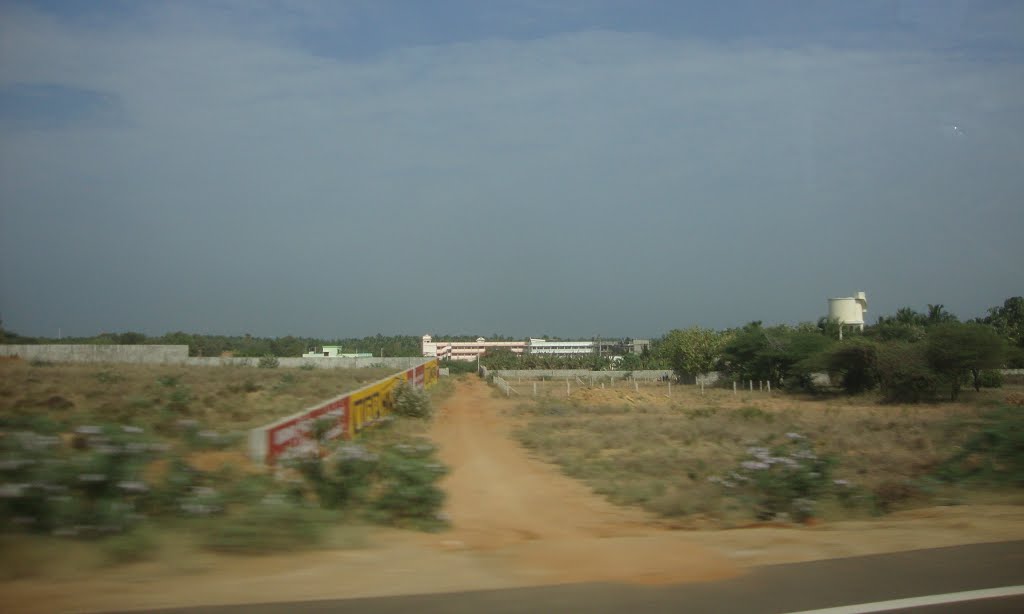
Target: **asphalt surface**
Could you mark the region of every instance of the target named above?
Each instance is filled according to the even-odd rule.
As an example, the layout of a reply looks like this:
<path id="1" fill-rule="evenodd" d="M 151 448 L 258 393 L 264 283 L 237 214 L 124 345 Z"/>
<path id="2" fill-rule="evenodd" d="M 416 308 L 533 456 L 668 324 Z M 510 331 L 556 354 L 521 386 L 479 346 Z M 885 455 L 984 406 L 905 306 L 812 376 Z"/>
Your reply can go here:
<path id="1" fill-rule="evenodd" d="M 661 586 L 641 586 L 606 583 L 577 584 L 513 589 L 373 598 L 278 603 L 158 610 L 164 614 L 193 614 L 197 613 L 238 614 L 356 612 L 370 614 L 419 613 L 622 612 L 679 612 L 764 614 L 803 611 L 981 589 L 1024 585 L 1024 540 L 903 552 L 898 553 L 759 567 L 738 578 L 708 583 Z M 1024 596 L 888 610 L 924 614 L 952 612 L 989 613 L 1024 612 Z"/>

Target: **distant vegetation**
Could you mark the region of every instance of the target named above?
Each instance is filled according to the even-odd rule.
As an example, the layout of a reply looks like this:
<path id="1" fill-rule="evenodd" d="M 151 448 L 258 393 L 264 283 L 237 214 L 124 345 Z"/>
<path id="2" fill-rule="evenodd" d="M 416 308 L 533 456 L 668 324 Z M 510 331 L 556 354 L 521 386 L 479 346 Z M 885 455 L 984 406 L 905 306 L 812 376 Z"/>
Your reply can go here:
<path id="1" fill-rule="evenodd" d="M 838 388 L 852 395 L 878 389 L 885 401 L 900 402 L 930 401 L 944 395 L 955 401 L 964 385 L 977 389 L 1001 385 L 1000 367 L 1024 368 L 1024 297 L 1014 297 L 988 310 L 987 316 L 963 323 L 940 304 L 929 305 L 926 313 L 903 307 L 894 316 L 884 316 L 861 332 L 848 326 L 840 343 L 838 324 L 823 318 L 817 323 L 769 326 L 754 321 L 742 327 L 720 331 L 696 327 L 673 330 L 652 342 L 651 350 L 640 354 L 627 354 L 617 361 L 605 356 L 583 355 L 562 357 L 547 355 L 516 355 L 507 350 L 491 352 L 481 359 L 484 366 L 497 369 L 553 369 L 558 368 L 604 370 L 672 369 L 682 379 L 714 371 L 725 374 L 725 382 L 738 381 L 770 382 L 773 388 L 819 393 L 821 384 L 815 374 L 828 373 Z"/>
<path id="2" fill-rule="evenodd" d="M 943 395 L 955 400 L 962 387 L 998 386 L 1001 380 L 995 370 L 1003 367 L 1024 368 L 1024 297 L 1007 298 L 1001 306 L 989 308 L 986 316 L 963 323 L 940 304 L 929 305 L 924 313 L 907 306 L 867 327 L 863 332 L 847 327 L 840 343 L 838 324 L 823 318 L 816 323 L 770 326 L 754 321 L 742 327 L 719 331 L 697 327 L 672 330 L 656 340 L 642 353 L 613 357 L 590 354 L 573 356 L 517 355 L 508 350 L 492 351 L 482 358 L 482 365 L 495 369 L 563 369 L 618 370 L 672 369 L 683 379 L 713 371 L 725 373 L 730 380 L 771 382 L 772 387 L 816 392 L 817 381 L 813 374 L 828 372 L 841 389 L 852 394 L 878 389 L 887 401 L 926 401 Z M 93 337 L 60 339 L 60 343 L 106 344 L 188 344 L 191 356 L 215 356 L 228 355 L 264 358 L 269 366 L 271 357 L 299 356 L 313 346 L 340 345 L 348 352 L 364 352 L 379 356 L 421 356 L 420 337 L 413 335 L 375 336 L 332 340 L 289 336 L 276 338 L 191 334 L 178 331 L 153 338 L 137 332 L 104 333 Z M 27 337 L 0 328 L 0 343 L 54 343 L 54 339 Z M 473 340 L 474 335 L 438 335 L 437 340 Z M 458 372 L 476 367 L 467 363 L 449 363 Z M 512 340 L 500 335 L 490 335 L 489 340 Z"/>

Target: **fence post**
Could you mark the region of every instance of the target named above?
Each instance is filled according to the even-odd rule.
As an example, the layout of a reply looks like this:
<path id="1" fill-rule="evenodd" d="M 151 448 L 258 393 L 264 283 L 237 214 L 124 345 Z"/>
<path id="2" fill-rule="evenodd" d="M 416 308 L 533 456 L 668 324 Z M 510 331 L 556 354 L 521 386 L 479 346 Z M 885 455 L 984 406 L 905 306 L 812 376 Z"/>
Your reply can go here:
<path id="1" fill-rule="evenodd" d="M 737 384 L 735 380 L 733 383 L 733 388 L 734 396 L 738 395 L 737 394 Z"/>
<path id="2" fill-rule="evenodd" d="M 752 387 L 752 380 L 753 379 L 749 380 L 749 388 L 752 393 L 753 388 Z"/>
<path id="3" fill-rule="evenodd" d="M 767 381 L 767 391 L 769 395 L 771 394 L 771 390 L 770 381 L 771 380 Z"/>

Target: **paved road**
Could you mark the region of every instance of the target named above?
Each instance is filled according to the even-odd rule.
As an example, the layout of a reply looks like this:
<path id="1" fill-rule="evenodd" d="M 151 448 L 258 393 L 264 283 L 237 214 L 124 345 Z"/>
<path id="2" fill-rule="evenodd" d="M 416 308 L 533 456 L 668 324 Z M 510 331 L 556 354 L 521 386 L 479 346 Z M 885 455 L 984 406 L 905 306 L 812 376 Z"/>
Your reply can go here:
<path id="1" fill-rule="evenodd" d="M 740 578 L 708 583 L 665 586 L 642 586 L 598 583 L 501 590 L 361 599 L 317 601 L 160 610 L 165 614 L 193 614 L 198 612 L 237 614 L 355 612 L 371 614 L 425 613 L 616 612 L 772 613 L 795 612 L 989 588 L 1024 585 L 1024 541 L 963 546 L 755 568 Z M 887 611 L 935 614 L 941 612 L 1024 613 L 1024 597 L 1018 596 Z"/>

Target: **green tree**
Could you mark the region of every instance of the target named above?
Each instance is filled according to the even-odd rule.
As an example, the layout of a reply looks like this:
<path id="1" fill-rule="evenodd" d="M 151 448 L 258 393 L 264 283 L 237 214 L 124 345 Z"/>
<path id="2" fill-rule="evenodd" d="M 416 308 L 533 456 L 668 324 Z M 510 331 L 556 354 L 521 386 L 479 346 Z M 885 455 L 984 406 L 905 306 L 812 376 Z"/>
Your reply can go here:
<path id="1" fill-rule="evenodd" d="M 988 314 L 982 321 L 992 326 L 1005 338 L 1013 350 L 1009 358 L 1010 366 L 1015 368 L 1024 367 L 1024 297 L 1017 296 L 1006 299 L 1001 307 L 993 307 L 988 310 Z"/>
<path id="2" fill-rule="evenodd" d="M 928 304 L 928 312 L 924 323 L 929 326 L 949 323 L 958 322 L 958 318 L 954 315 L 945 310 L 944 305 L 940 304 Z"/>
<path id="3" fill-rule="evenodd" d="M 884 400 L 888 402 L 899 402 L 916 403 L 933 399 L 938 385 L 938 378 L 929 366 L 925 353 L 925 344 L 902 341 L 891 341 L 877 345 L 876 369 L 879 386 Z"/>
<path id="4" fill-rule="evenodd" d="M 834 346 L 825 352 L 824 363 L 831 377 L 839 380 L 841 388 L 849 394 L 858 394 L 869 390 L 877 384 L 877 347 L 875 343 L 867 339 L 850 339 Z"/>
<path id="5" fill-rule="evenodd" d="M 679 377 L 706 374 L 716 369 L 722 357 L 722 351 L 729 339 L 729 335 L 712 330 L 695 326 L 685 329 L 675 329 L 665 335 L 661 348 L 670 361 L 671 367 Z"/>
<path id="6" fill-rule="evenodd" d="M 724 368 L 731 374 L 742 380 L 765 380 L 792 388 L 809 387 L 814 366 L 810 359 L 822 352 L 833 342 L 812 325 L 797 327 L 779 326 L 766 328 L 759 322 L 752 322 L 730 337 L 722 351 Z"/>
<path id="7" fill-rule="evenodd" d="M 976 390 L 980 390 L 981 384 L 980 375 L 982 370 L 1001 367 L 1006 355 L 1006 342 L 990 325 L 978 324 L 945 323 L 933 326 L 928 334 L 926 349 L 927 359 L 933 370 L 945 377 L 950 385 L 951 399 L 955 401 L 959 395 L 962 380 L 969 372 L 973 377 L 973 383 Z"/>

